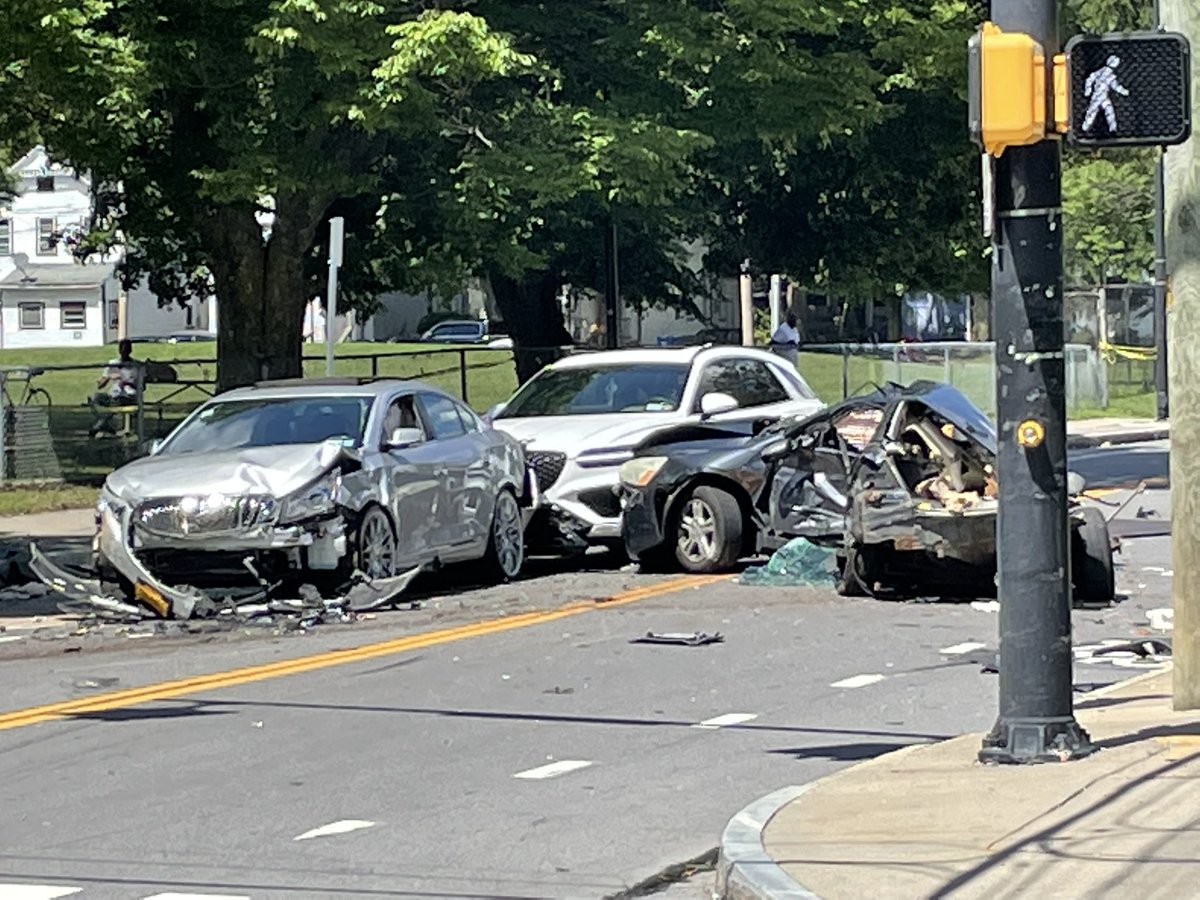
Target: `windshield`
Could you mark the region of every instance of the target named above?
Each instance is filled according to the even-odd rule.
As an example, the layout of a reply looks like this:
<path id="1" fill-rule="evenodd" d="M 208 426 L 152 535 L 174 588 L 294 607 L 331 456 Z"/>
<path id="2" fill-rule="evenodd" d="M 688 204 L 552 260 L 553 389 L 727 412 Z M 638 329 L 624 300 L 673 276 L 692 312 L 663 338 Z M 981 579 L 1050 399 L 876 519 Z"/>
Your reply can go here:
<path id="1" fill-rule="evenodd" d="M 513 397 L 497 418 L 583 415 L 648 412 L 671 412 L 679 408 L 690 369 L 686 365 L 643 363 L 543 370 Z"/>
<path id="2" fill-rule="evenodd" d="M 319 443 L 328 439 L 339 439 L 347 446 L 357 447 L 362 444 L 366 423 L 372 404 L 371 397 L 295 397 L 291 398 L 226 400 L 209 403 L 181 425 L 168 439 L 159 453 L 166 454 L 215 452 L 240 448 Z"/>

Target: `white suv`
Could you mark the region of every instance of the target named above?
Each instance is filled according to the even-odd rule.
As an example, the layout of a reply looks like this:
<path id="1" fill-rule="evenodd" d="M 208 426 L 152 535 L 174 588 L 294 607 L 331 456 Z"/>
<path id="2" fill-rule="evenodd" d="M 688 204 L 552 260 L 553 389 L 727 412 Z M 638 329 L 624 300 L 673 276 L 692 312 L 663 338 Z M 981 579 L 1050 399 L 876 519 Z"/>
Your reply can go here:
<path id="1" fill-rule="evenodd" d="M 717 422 L 771 416 L 810 415 L 824 406 L 790 362 L 766 351 L 734 346 L 708 346 L 677 349 L 631 349 L 573 355 L 548 366 L 516 392 L 512 398 L 489 413 L 493 426 L 523 441 L 541 493 L 541 512 L 534 517 L 527 540 L 542 551 L 580 550 L 595 544 L 620 547 L 621 535 L 618 470 L 637 444 L 659 428 L 702 419 Z"/>

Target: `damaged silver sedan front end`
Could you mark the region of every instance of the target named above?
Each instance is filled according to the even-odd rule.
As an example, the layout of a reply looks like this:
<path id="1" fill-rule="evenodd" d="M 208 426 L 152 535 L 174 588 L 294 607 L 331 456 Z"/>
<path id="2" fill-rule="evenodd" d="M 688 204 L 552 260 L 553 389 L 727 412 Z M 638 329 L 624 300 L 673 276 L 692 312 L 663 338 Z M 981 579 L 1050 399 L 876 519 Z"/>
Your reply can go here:
<path id="1" fill-rule="evenodd" d="M 497 581 L 518 576 L 524 557 L 524 528 L 534 498 L 521 447 L 515 440 L 489 428 L 455 398 L 419 382 L 343 380 L 259 385 L 218 396 L 195 412 L 149 456 L 121 468 L 107 478 L 96 509 L 95 578 L 59 566 L 37 553 L 35 571 L 59 592 L 100 596 L 164 618 L 189 618 L 276 602 L 282 597 L 307 597 L 313 606 L 348 597 L 349 608 L 370 608 L 390 602 L 423 570 L 470 560 L 483 560 Z"/>

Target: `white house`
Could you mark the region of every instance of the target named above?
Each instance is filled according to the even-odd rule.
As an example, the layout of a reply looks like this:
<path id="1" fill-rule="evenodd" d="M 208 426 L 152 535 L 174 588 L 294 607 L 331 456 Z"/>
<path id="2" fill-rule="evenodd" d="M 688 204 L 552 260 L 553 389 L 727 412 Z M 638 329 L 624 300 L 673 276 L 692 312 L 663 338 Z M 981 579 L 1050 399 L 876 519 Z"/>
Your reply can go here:
<path id="1" fill-rule="evenodd" d="M 125 294 L 113 271 L 122 254 L 117 250 L 79 262 L 71 252 L 72 243 L 86 231 L 91 211 L 90 183 L 86 177 L 52 160 L 39 145 L 8 170 L 14 193 L 10 204 L 0 207 L 0 349 L 45 347 L 100 346 L 126 336 L 147 337 L 188 329 L 208 330 L 216 326 L 209 302 L 192 309 L 177 306 L 160 308 L 157 298 L 144 286 Z"/>

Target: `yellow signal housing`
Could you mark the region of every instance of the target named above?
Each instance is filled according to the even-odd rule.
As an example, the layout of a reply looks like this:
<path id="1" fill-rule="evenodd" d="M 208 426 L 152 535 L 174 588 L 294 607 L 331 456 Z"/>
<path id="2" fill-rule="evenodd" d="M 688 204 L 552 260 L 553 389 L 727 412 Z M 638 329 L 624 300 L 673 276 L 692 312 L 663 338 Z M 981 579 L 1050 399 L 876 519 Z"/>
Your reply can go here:
<path id="1" fill-rule="evenodd" d="M 1006 147 L 1034 144 L 1046 139 L 1047 100 L 1045 52 L 1041 45 L 1028 35 L 1021 33 L 1005 33 L 992 22 L 985 22 L 969 42 L 969 113 L 972 136 L 990 155 L 1000 156 Z"/>
<path id="2" fill-rule="evenodd" d="M 1056 131 L 1064 134 L 1068 132 L 1070 127 L 1070 90 L 1069 73 L 1067 59 L 1065 54 L 1060 53 L 1055 55 L 1053 59 L 1054 117 Z"/>

